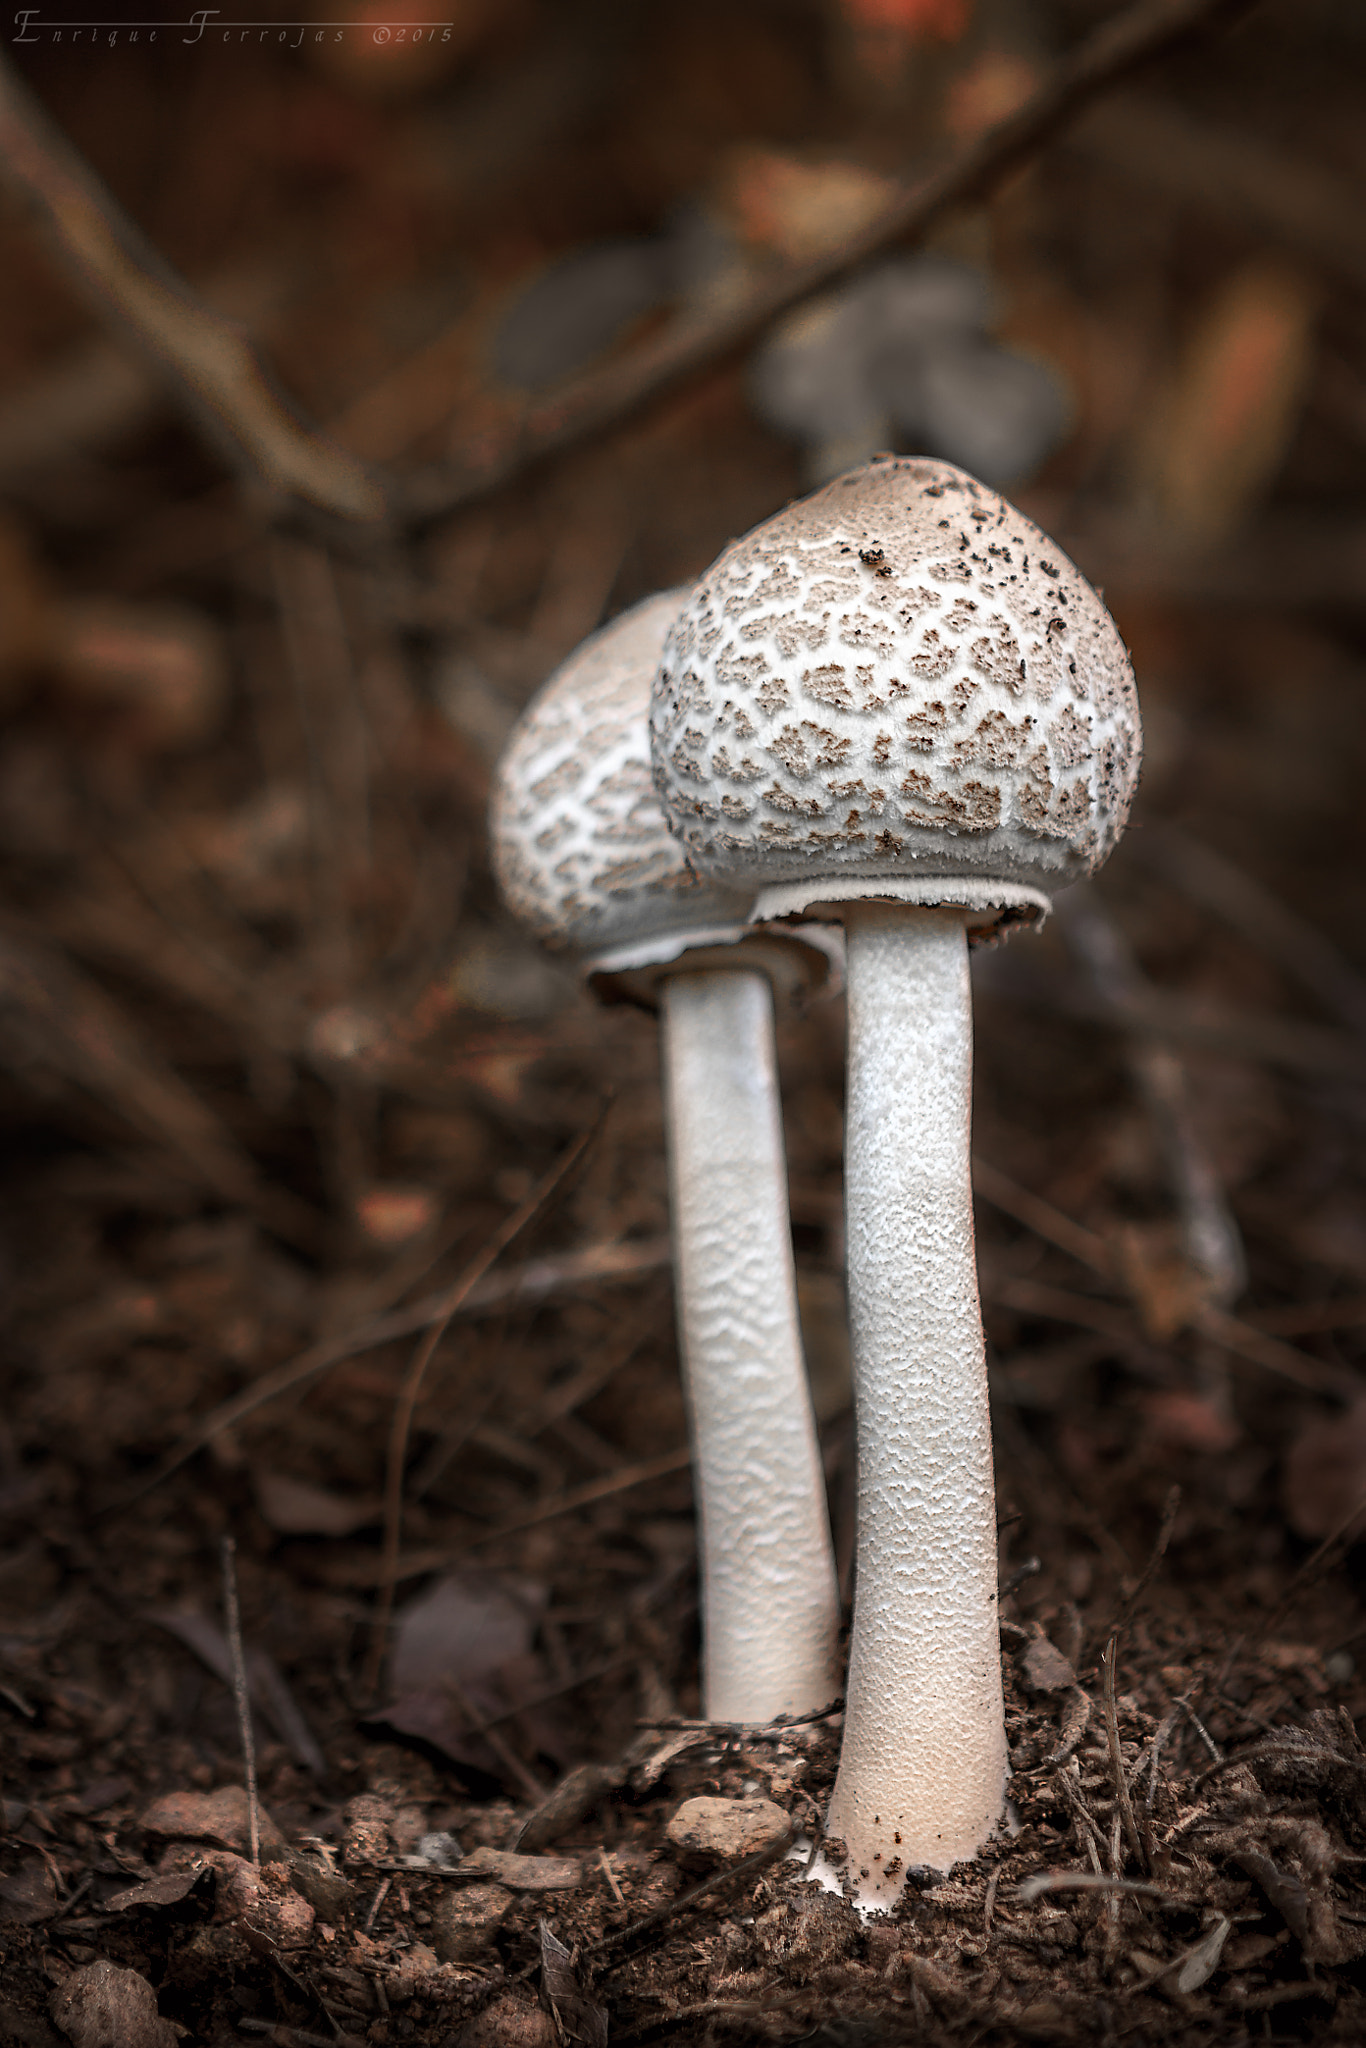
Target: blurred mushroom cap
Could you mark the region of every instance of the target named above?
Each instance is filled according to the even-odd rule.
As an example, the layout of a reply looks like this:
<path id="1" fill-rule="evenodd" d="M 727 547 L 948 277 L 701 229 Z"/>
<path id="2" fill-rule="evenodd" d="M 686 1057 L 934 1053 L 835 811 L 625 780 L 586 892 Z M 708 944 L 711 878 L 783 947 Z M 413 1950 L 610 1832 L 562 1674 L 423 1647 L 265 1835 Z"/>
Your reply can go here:
<path id="1" fill-rule="evenodd" d="M 498 767 L 489 823 L 495 874 L 512 913 L 548 946 L 584 954 L 615 951 L 641 940 L 744 923 L 750 899 L 702 879 L 669 829 L 651 783 L 648 724 L 649 695 L 667 632 L 687 592 L 680 589 L 650 597 L 594 635 L 555 671 L 522 715 Z"/>

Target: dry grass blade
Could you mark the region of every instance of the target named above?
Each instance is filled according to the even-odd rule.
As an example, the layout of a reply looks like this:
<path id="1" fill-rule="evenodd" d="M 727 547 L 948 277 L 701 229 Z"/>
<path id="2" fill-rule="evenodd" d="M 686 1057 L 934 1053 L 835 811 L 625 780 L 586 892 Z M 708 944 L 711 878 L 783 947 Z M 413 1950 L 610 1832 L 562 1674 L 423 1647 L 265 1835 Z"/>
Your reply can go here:
<path id="1" fill-rule="evenodd" d="M 384 494 L 355 458 L 295 419 L 271 389 L 261 365 L 238 328 L 210 312 L 152 250 L 93 173 L 66 141 L 0 52 L 0 182 L 30 212 L 48 244 L 97 316 L 134 340 L 211 441 L 226 454 L 245 481 L 345 520 L 376 523 L 385 517 Z"/>
<path id="2" fill-rule="evenodd" d="M 1124 1834 L 1131 1852 L 1142 1869 L 1147 1870 L 1147 1858 L 1133 1809 L 1121 1752 L 1115 1692 L 1115 1676 L 1118 1636 L 1112 1634 L 1102 1658 L 1104 1685 L 1104 1711 L 1107 1740 L 1119 1812 L 1122 1818 Z"/>
<path id="3" fill-rule="evenodd" d="M 248 1809 L 250 1860 L 255 1867 L 260 1863 L 260 1809 L 258 1792 L 256 1752 L 246 1660 L 242 1636 L 236 1564 L 236 1542 L 231 1536 L 223 1537 L 221 1548 L 224 1594 L 224 1625 L 229 1652 L 233 1693 L 242 1751 Z"/>
<path id="4" fill-rule="evenodd" d="M 283 1190 L 261 1188 L 252 1163 L 200 1098 L 147 1046 L 113 1000 L 54 949 L 12 926 L 0 932 L 0 1023 L 11 1036 L 20 1059 L 55 1068 L 187 1165 L 199 1186 L 253 1211 L 288 1240 L 311 1247 L 319 1234 L 312 1210 Z"/>
<path id="5" fill-rule="evenodd" d="M 396 1570 L 400 1578 L 418 1576 L 448 1567 L 475 1553 L 508 1537 L 690 1467 L 692 1449 L 684 1444 L 651 1459 L 643 1460 L 546 1500 L 524 1514 L 493 1526 L 454 1551 L 450 1548 L 425 1550 L 400 1559 Z"/>

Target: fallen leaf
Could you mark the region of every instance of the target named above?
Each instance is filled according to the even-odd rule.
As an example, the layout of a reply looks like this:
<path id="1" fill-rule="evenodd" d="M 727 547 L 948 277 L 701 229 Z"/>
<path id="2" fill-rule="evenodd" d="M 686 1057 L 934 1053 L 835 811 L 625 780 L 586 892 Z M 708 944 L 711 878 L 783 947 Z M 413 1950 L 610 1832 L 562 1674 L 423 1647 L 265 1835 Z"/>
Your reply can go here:
<path id="1" fill-rule="evenodd" d="M 338 1494 L 270 1469 L 256 1468 L 253 1477 L 258 1508 L 269 1525 L 280 1534 L 345 1537 L 378 1520 L 382 1509 L 377 1501 Z"/>
<path id="2" fill-rule="evenodd" d="M 275 1662 L 261 1649 L 253 1647 L 245 1652 L 251 1701 L 304 1767 L 320 1777 L 326 1774 L 326 1762 Z M 159 1611 L 147 1617 L 186 1644 L 229 1689 L 234 1684 L 230 1654 L 224 1633 L 213 1619 L 193 1612 Z"/>
<path id="3" fill-rule="evenodd" d="M 1286 1454 L 1281 1486 L 1282 1502 L 1287 1520 L 1299 1536 L 1317 1541 L 1337 1532 L 1359 1538 L 1366 1529 L 1366 1400 L 1364 1396 L 1343 1412 L 1317 1417 L 1305 1426 Z"/>
<path id="4" fill-rule="evenodd" d="M 394 1701 L 370 1723 L 432 1744 L 457 1764 L 488 1777 L 503 1778 L 505 1768 L 495 1749 L 471 1725 L 471 1719 L 502 1718 L 545 1686 L 545 1670 L 531 1646 L 545 1589 L 507 1574 L 474 1570 L 447 1577 L 407 1607 L 399 1618 L 391 1672 Z M 556 1722 L 541 1711 L 526 1715 L 536 1745 L 557 1758 L 563 1749 Z"/>
<path id="5" fill-rule="evenodd" d="M 25 1858 L 17 1873 L 0 1879 L 0 1921 L 16 1925 L 35 1925 L 51 1916 L 57 1906 L 55 1879 L 47 1863 L 39 1857 Z"/>
<path id="6" fill-rule="evenodd" d="M 1200 1989 L 1219 1966 L 1232 1923 L 1221 1914 L 1213 1926 L 1198 1943 L 1186 1952 L 1172 1980 L 1177 1993 L 1188 1994 Z"/>
<path id="7" fill-rule="evenodd" d="M 114 1895 L 104 1902 L 104 1909 L 109 1912 L 120 1912 L 139 1907 L 162 1907 L 178 1903 L 187 1897 L 211 1867 L 206 1862 L 194 1861 L 184 1868 L 169 1870 Z"/>
<path id="8" fill-rule="evenodd" d="M 972 0 L 841 0 L 844 12 L 856 28 L 890 32 L 909 41 L 930 37 L 950 44 L 959 40 L 966 29 L 972 13 Z"/>
<path id="9" fill-rule="evenodd" d="M 587 1998 L 574 1965 L 573 1951 L 561 1942 L 545 1920 L 538 1921 L 541 1967 L 541 1997 L 556 2025 L 556 2030 L 562 2042 L 582 2044 L 582 2048 L 607 2048 L 608 2024 L 606 2011 Z"/>

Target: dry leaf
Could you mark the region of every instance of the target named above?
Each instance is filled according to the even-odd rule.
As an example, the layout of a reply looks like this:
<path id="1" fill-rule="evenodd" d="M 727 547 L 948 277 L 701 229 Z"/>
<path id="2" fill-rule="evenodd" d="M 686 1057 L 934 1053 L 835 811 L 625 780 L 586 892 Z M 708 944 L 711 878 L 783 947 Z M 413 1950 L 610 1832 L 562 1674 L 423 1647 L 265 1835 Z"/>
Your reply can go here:
<path id="1" fill-rule="evenodd" d="M 1299 272 L 1260 260 L 1237 271 L 1205 307 L 1173 373 L 1164 401 L 1155 409 L 1141 467 L 1162 519 L 1178 534 L 1195 542 L 1214 542 L 1235 531 L 1255 507 L 1274 478 L 1296 430 L 1311 370 L 1317 294 Z"/>
<path id="2" fill-rule="evenodd" d="M 490 1777 L 503 1777 L 506 1768 L 486 1738 L 471 1729 L 471 1719 L 507 1717 L 520 1700 L 533 1698 L 546 1683 L 541 1661 L 532 1648 L 538 1613 L 545 1600 L 544 1588 L 510 1575 L 472 1569 L 446 1578 L 407 1607 L 398 1620 L 391 1672 L 393 1702 L 373 1723 L 433 1745 L 458 1765 Z M 544 1712 L 530 1711 L 523 1718 L 538 1746 L 554 1757 L 562 1750 L 557 1724 Z"/>
<path id="3" fill-rule="evenodd" d="M 574 1965 L 573 1952 L 560 1941 L 543 1918 L 538 1924 L 540 1939 L 542 2000 L 549 2011 L 561 2044 L 581 2044 L 581 2048 L 607 2048 L 608 2022 L 605 2010 L 587 1999 Z"/>
<path id="4" fill-rule="evenodd" d="M 216 734 L 227 704 L 227 667 L 222 642 L 210 622 L 185 606 L 136 606 L 113 598 L 68 603 L 61 612 L 56 662 L 61 686 L 66 696 L 120 713 L 123 728 L 134 742 L 149 749 L 174 751 L 202 745 Z"/>
<path id="5" fill-rule="evenodd" d="M 748 148 L 736 152 L 725 174 L 720 207 L 742 241 L 767 248 L 794 262 L 813 259 L 852 238 L 878 216 L 893 194 L 890 182 L 863 166 L 840 160 L 812 163 L 771 151 Z"/>

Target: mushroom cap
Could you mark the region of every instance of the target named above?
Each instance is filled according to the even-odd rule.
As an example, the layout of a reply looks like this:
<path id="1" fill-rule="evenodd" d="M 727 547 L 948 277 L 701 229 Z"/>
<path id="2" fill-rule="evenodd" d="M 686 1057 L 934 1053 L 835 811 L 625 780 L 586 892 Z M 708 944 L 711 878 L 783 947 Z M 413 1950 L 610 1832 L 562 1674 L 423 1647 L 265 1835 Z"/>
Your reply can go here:
<path id="1" fill-rule="evenodd" d="M 649 597 L 589 638 L 553 673 L 519 718 L 497 769 L 489 815 L 494 872 L 512 913 L 550 947 L 594 956 L 744 924 L 754 891 L 740 894 L 702 878 L 670 831 L 651 783 L 648 731 L 650 691 L 667 630 L 688 592 L 682 588 Z"/>
<path id="2" fill-rule="evenodd" d="M 867 894 L 1005 906 L 1037 916 L 1049 890 L 1093 872 L 1122 831 L 1136 785 L 1141 744 L 1137 698 L 1127 652 L 1104 605 L 1071 562 L 1037 527 L 990 489 L 945 462 L 884 456 L 838 479 L 732 543 L 697 585 L 668 633 L 652 705 L 655 787 L 696 865 L 732 886 L 763 891 L 756 916 Z"/>

